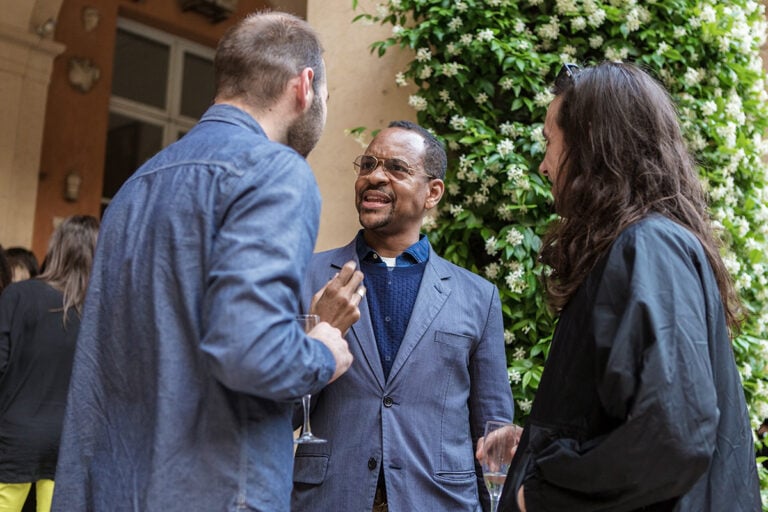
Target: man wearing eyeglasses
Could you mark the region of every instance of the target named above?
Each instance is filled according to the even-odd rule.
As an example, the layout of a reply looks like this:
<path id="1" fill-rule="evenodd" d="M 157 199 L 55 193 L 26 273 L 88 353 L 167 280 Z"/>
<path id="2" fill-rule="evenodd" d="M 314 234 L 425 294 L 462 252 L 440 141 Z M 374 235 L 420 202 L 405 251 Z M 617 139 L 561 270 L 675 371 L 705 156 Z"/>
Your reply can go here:
<path id="1" fill-rule="evenodd" d="M 474 463 L 475 445 L 487 420 L 512 421 L 513 405 L 506 368 L 501 307 L 497 288 L 484 279 L 437 256 L 420 230 L 425 215 L 438 204 L 443 194 L 447 158 L 442 144 L 430 133 L 412 122 L 396 121 L 377 134 L 363 155 L 356 158 L 355 200 L 362 229 L 347 246 L 314 255 L 304 291 L 304 304 L 325 319 L 332 318 L 331 305 L 338 294 L 351 292 L 339 284 L 355 263 L 365 275 L 360 293 L 366 296 L 359 304 L 361 317 L 345 335 L 356 362 L 347 373 L 316 396 L 311 420 L 314 432 L 329 442 L 299 446 L 296 454 L 292 511 L 338 510 L 407 512 L 416 511 L 478 511 L 489 508 L 481 473 Z"/>

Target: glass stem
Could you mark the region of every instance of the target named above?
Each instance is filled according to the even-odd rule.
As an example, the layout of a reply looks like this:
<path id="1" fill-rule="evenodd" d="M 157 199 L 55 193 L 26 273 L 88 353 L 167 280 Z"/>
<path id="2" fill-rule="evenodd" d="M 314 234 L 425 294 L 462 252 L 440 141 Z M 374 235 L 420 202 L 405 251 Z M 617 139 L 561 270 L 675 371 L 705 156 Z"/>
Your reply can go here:
<path id="1" fill-rule="evenodd" d="M 305 436 L 311 436 L 310 419 L 310 408 L 311 394 L 307 394 L 302 396 L 303 418 L 304 416 L 302 435 Z"/>

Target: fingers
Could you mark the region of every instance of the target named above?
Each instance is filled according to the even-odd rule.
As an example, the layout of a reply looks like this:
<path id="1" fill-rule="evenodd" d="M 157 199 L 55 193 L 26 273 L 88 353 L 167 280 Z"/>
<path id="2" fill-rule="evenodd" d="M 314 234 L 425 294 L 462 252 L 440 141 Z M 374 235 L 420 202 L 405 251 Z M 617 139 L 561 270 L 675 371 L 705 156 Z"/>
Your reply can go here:
<path id="1" fill-rule="evenodd" d="M 360 304 L 365 297 L 366 292 L 366 288 L 361 284 L 355 291 L 352 298 L 350 299 L 353 304 L 357 306 Z"/>

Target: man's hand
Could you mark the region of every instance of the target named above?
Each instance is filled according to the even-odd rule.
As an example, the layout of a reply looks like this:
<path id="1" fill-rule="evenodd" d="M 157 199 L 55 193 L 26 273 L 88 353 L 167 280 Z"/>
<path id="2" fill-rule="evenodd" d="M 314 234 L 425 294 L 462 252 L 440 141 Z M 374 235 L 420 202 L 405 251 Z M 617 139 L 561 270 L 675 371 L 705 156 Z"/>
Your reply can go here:
<path id="1" fill-rule="evenodd" d="M 343 338 L 339 329 L 333 327 L 329 324 L 325 322 L 321 322 L 308 333 L 309 337 L 316 339 L 323 343 L 331 352 L 334 358 L 336 365 L 335 371 L 328 384 L 334 381 L 349 369 L 353 361 L 353 357 L 348 347 L 347 341 Z"/>
<path id="2" fill-rule="evenodd" d="M 347 331 L 360 317 L 359 305 L 365 295 L 365 287 L 361 284 L 364 276 L 359 270 L 355 270 L 355 261 L 348 261 L 330 281 L 313 296 L 310 308 L 310 313 L 319 315 L 321 322 L 327 322 L 337 328 L 345 335 Z"/>

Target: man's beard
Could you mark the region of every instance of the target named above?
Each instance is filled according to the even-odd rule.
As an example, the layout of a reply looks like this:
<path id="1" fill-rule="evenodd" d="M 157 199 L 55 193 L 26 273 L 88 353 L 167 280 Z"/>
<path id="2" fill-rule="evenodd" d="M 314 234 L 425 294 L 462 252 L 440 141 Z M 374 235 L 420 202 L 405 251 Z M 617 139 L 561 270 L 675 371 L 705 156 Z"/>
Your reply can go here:
<path id="1" fill-rule="evenodd" d="M 315 93 L 310 109 L 289 127 L 287 135 L 287 144 L 296 150 L 301 155 L 306 158 L 318 142 L 324 128 L 323 109 L 322 103 L 318 94 Z"/>

